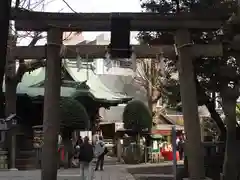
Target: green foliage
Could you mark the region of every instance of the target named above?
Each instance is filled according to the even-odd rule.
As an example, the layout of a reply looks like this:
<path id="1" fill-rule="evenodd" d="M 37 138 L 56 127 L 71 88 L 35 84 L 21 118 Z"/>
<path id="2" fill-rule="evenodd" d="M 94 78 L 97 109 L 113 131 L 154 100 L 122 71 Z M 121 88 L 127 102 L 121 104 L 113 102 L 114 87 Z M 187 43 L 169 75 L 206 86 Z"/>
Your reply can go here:
<path id="1" fill-rule="evenodd" d="M 137 100 L 132 100 L 126 105 L 124 109 L 123 116 L 124 127 L 127 129 L 132 129 L 138 131 L 140 131 L 146 129 L 150 130 L 152 126 L 152 118 L 151 113 L 147 106 L 141 101 Z"/>
<path id="2" fill-rule="evenodd" d="M 240 104 L 236 104 L 236 110 L 237 120 L 240 121 Z"/>
<path id="3" fill-rule="evenodd" d="M 179 81 L 176 77 L 172 77 L 175 75 L 171 74 L 170 74 L 165 78 L 165 82 L 162 86 L 162 91 L 161 91 L 163 103 L 165 104 L 167 108 L 172 109 L 179 110 L 179 105 L 181 101 L 180 90 L 180 86 Z M 166 65 L 166 69 L 168 68 Z"/>
<path id="4" fill-rule="evenodd" d="M 229 48 L 224 48 L 224 57 L 211 58 L 203 57 L 199 58 L 194 61 L 194 68 L 196 76 L 196 79 L 200 84 L 204 91 L 208 93 L 215 92 L 221 92 L 221 90 L 227 87 L 228 88 L 230 83 L 232 87 L 239 86 L 240 70 L 240 59 L 235 56 L 233 52 L 229 52 Z M 177 8 L 179 12 L 186 12 L 213 11 L 220 14 L 223 13 L 230 15 L 236 8 L 236 1 L 227 2 L 223 0 L 179 0 L 179 5 L 176 4 L 177 0 L 142 0 L 142 8 L 147 12 L 153 12 L 161 14 L 173 14 L 177 13 Z M 227 33 L 231 34 L 231 28 L 225 26 L 222 30 L 224 34 L 224 36 L 217 31 L 201 32 L 192 32 L 192 39 L 193 43 L 199 43 L 203 44 L 223 42 L 227 41 L 231 41 L 233 39 L 226 39 Z M 138 37 L 141 43 L 152 44 L 150 45 L 159 44 L 174 44 L 174 34 L 170 32 L 140 32 Z M 168 93 L 166 93 L 165 98 L 168 105 L 173 107 L 179 103 L 180 98 L 179 84 L 170 77 L 166 80 L 171 83 L 168 83 L 166 88 Z M 165 63 L 167 68 L 171 68 L 176 70 L 176 61 L 169 59 L 165 59 Z M 202 97 L 198 97 L 199 101 Z"/>
<path id="5" fill-rule="evenodd" d="M 207 31 L 203 32 L 195 31 L 191 31 L 191 42 L 194 44 L 198 44 L 223 43 L 223 57 L 214 58 L 206 57 L 202 57 L 198 58 L 193 61 L 195 79 L 197 87 L 198 102 L 202 101 L 201 103 L 208 105 L 213 101 L 205 95 L 211 93 L 220 92 L 220 96 L 224 99 L 231 100 L 231 103 L 234 103 L 239 95 L 240 80 L 239 82 L 240 74 L 240 59 L 239 52 L 234 51 L 229 45 L 232 41 L 237 32 L 239 35 L 239 28 L 233 26 L 230 21 L 227 21 L 219 31 Z M 144 0 L 142 6 L 147 12 L 155 12 L 161 14 L 173 14 L 181 12 L 201 12 L 206 14 L 210 12 L 218 14 L 224 14 L 231 16 L 234 11 L 232 7 L 237 10 L 236 1 L 214 0 Z M 226 179 L 237 179 L 237 168 L 234 167 L 234 158 L 237 157 L 234 151 L 228 151 L 236 146 L 236 136 L 232 130 L 231 132 L 231 126 L 234 129 L 235 124 L 233 120 L 233 116 L 234 111 L 226 111 L 230 108 L 225 108 L 225 115 L 228 116 L 227 120 L 229 120 L 228 132 L 226 147 L 226 154 L 224 162 L 223 172 Z M 166 32 L 143 32 L 138 35 L 142 43 L 153 44 L 174 44 L 172 33 Z M 216 124 L 206 119 L 204 127 L 206 127 L 207 131 L 215 135 L 216 129 Z M 221 120 L 214 108 L 214 107 L 208 106 L 209 111 L 215 118 L 215 122 L 218 122 L 218 126 L 220 129 Z M 167 60 L 169 61 L 173 61 L 173 66 L 176 66 L 176 60 Z M 223 127 L 220 131 L 224 132 Z M 237 26 L 239 26 L 239 17 Z M 232 121 L 233 125 L 229 125 Z M 230 174 L 234 174 L 231 178 Z M 224 107 L 228 104 L 223 104 Z M 178 4 L 174 3 L 178 1 Z M 220 133 L 224 136 L 224 133 Z"/>
<path id="6" fill-rule="evenodd" d="M 60 104 L 61 112 L 61 128 L 68 128 L 73 130 L 76 129 L 85 130 L 90 128 L 90 120 L 85 108 L 81 103 L 76 100 L 72 98 L 61 98 Z"/>
<path id="7" fill-rule="evenodd" d="M 208 136 L 212 136 L 213 139 L 216 139 L 218 132 L 218 128 L 214 120 L 210 118 L 202 118 L 201 124 L 201 128 L 203 128 L 204 132 L 207 133 Z"/>
<path id="8" fill-rule="evenodd" d="M 173 78 L 172 77 L 175 72 L 176 72 L 176 68 L 174 67 L 170 64 L 165 63 L 167 67 L 163 69 L 160 67 L 159 60 L 151 60 L 151 62 L 148 58 L 147 60 L 141 60 L 138 64 L 139 72 L 139 76 L 135 78 L 135 81 L 140 85 L 146 89 L 146 91 L 149 91 L 149 86 L 153 86 L 153 92 L 149 92 L 149 97 L 148 97 L 152 102 L 152 104 L 157 103 L 157 101 L 161 98 L 162 102 L 165 103 L 169 104 L 169 107 L 175 106 L 180 100 L 179 81 Z M 152 109 L 153 111 L 153 115 L 154 113 L 154 109 Z"/>
<path id="9" fill-rule="evenodd" d="M 220 14 L 224 13 L 231 14 L 233 13 L 233 7 L 237 7 L 236 5 L 236 1 L 226 2 L 228 1 L 222 0 L 141 0 L 141 6 L 144 11 L 148 12 L 152 12 L 164 15 L 171 14 L 176 14 L 178 9 L 179 12 L 198 12 L 205 11 L 212 12 L 214 11 Z M 174 44 L 174 42 L 173 33 L 169 32 L 140 32 L 139 35 L 138 39 L 143 43 L 152 44 Z M 176 2 L 180 2 L 177 5 Z"/>

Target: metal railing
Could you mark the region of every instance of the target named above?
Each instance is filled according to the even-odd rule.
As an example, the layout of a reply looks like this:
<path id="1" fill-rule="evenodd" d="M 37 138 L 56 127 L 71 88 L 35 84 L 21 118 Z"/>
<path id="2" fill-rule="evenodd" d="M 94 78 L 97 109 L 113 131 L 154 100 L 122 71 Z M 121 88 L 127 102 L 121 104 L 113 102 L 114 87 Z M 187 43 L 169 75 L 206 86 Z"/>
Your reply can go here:
<path id="1" fill-rule="evenodd" d="M 163 159 L 159 151 L 154 152 L 152 147 L 145 146 L 141 145 L 131 144 L 131 145 L 124 147 L 123 146 L 122 157 L 123 161 L 127 156 L 132 155 L 140 156 L 140 158 L 138 157 L 136 157 L 136 159 L 138 158 L 139 160 L 139 161 L 135 163 L 158 163 L 163 161 Z M 133 158 L 134 160 L 134 157 L 132 157 Z M 124 162 L 126 163 L 125 160 Z"/>

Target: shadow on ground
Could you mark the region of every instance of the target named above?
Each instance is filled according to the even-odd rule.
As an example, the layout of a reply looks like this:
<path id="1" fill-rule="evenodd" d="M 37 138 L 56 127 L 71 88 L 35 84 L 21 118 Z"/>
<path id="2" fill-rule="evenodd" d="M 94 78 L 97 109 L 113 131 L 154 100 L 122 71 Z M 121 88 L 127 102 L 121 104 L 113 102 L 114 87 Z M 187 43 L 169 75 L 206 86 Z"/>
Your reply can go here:
<path id="1" fill-rule="evenodd" d="M 172 164 L 168 163 L 162 163 L 160 164 L 146 164 L 133 167 L 128 167 L 127 170 L 129 173 L 133 175 L 136 180 L 172 180 L 173 178 L 173 168 Z M 183 170 L 183 165 L 182 163 L 178 165 L 177 169 L 177 173 L 179 176 Z"/>

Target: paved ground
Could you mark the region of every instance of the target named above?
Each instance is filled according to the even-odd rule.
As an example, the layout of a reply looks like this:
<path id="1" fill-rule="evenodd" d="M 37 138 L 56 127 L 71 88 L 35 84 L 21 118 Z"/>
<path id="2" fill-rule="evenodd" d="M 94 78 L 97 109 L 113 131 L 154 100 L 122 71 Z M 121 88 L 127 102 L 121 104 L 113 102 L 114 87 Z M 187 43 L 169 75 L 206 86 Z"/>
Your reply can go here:
<path id="1" fill-rule="evenodd" d="M 104 171 L 98 171 L 94 172 L 94 174 L 95 180 L 134 180 L 133 176 L 126 171 L 126 169 L 125 165 L 110 165 L 112 166 L 107 165 L 106 167 L 105 165 Z M 68 179 L 63 177 L 72 177 L 71 180 L 75 180 L 75 177 L 79 180 L 80 176 L 80 174 L 79 176 L 80 171 L 75 169 L 70 169 L 72 170 L 60 170 L 59 175 L 59 180 L 63 180 Z"/>
<path id="2" fill-rule="evenodd" d="M 173 163 L 169 162 L 158 164 L 150 164 L 132 165 L 116 164 L 116 159 L 110 158 L 106 158 L 106 165 L 104 169 L 104 171 L 98 171 L 94 172 L 94 179 L 97 180 L 134 180 L 134 177 L 126 171 L 126 168 L 147 167 L 163 166 L 170 165 Z M 29 171 L 0 171 L 0 180 L 41 180 L 41 174 L 40 170 L 33 170 Z M 58 170 L 58 180 L 81 180 L 80 173 L 80 169 L 76 168 L 72 169 L 62 169 Z M 159 180 L 158 174 L 155 179 L 157 178 Z M 148 176 L 147 180 L 149 178 L 149 174 Z"/>
<path id="3" fill-rule="evenodd" d="M 113 165 L 109 166 L 107 165 L 104 170 L 105 171 L 100 171 L 94 172 L 95 174 L 94 173 L 95 180 L 134 180 L 133 176 L 126 172 L 124 165 Z M 0 172 L 0 180 L 41 180 L 40 175 L 40 170 L 34 170 L 32 171 L 4 171 Z M 58 172 L 58 180 L 79 180 L 81 179 L 80 174 L 80 170 L 78 169 L 69 169 L 65 170 L 61 168 Z"/>
<path id="4" fill-rule="evenodd" d="M 116 160 L 111 158 L 106 158 L 106 166 L 104 167 L 104 171 L 98 171 L 94 172 L 94 179 L 97 180 L 134 180 L 133 176 L 126 171 L 126 165 L 121 164 L 117 165 Z M 41 180 L 41 174 L 40 170 L 33 170 L 29 171 L 0 171 L 0 180 Z M 81 180 L 80 173 L 80 169 L 76 168 L 72 169 L 60 169 L 58 172 L 58 180 Z"/>

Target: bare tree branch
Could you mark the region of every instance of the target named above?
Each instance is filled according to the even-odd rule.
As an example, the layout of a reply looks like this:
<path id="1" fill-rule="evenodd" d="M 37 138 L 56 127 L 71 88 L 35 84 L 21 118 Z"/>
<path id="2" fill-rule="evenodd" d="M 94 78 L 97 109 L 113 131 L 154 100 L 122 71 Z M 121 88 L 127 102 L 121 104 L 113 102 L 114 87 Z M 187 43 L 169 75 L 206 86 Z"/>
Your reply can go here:
<path id="1" fill-rule="evenodd" d="M 19 67 L 16 73 L 15 77 L 16 83 L 22 82 L 21 81 L 23 76 L 26 72 L 30 72 L 35 70 L 41 67 L 44 67 L 45 65 L 45 60 L 33 60 L 29 62 L 25 62 L 24 59 L 19 59 Z M 41 34 L 37 33 L 35 33 L 35 38 L 34 36 L 31 42 L 30 42 L 28 46 L 31 47 L 32 47 L 42 38 Z"/>
<path id="2" fill-rule="evenodd" d="M 32 61 L 27 63 L 23 61 L 25 60 L 21 59 L 19 60 L 19 64 L 20 64 L 16 74 L 15 79 L 17 83 L 21 82 L 23 75 L 27 72 L 31 72 L 41 67 L 44 67 L 46 65 L 46 61 L 44 60 L 32 60 Z"/>
<path id="3" fill-rule="evenodd" d="M 15 8 L 19 8 L 20 4 L 20 0 L 16 0 L 15 4 Z"/>

